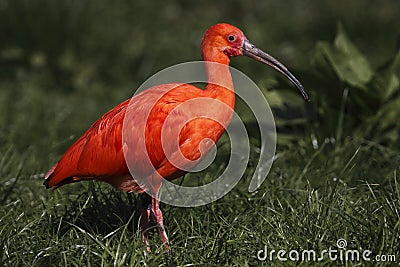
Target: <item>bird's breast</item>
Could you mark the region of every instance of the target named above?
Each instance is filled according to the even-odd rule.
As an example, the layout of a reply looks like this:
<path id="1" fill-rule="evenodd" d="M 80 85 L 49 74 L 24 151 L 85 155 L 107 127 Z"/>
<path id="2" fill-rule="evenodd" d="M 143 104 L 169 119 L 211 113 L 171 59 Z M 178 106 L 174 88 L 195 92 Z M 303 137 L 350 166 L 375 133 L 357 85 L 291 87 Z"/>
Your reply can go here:
<path id="1" fill-rule="evenodd" d="M 220 100 L 204 96 L 201 90 L 193 86 L 182 85 L 169 91 L 160 98 L 157 94 L 142 99 L 138 97 L 133 104 L 128 107 L 124 127 L 128 133 L 125 139 L 124 151 L 127 158 L 128 166 L 134 166 L 133 176 L 147 176 L 166 165 L 170 166 L 164 176 L 169 176 L 182 169 L 187 170 L 195 166 L 210 150 L 224 132 L 230 121 L 233 111 L 232 107 Z"/>

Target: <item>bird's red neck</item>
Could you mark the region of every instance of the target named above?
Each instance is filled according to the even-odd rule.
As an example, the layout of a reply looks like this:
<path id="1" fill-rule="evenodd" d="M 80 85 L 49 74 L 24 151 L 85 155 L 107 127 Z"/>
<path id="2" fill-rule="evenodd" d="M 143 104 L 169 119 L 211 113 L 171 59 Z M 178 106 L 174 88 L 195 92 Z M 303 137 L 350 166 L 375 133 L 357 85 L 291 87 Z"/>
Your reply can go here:
<path id="1" fill-rule="evenodd" d="M 231 75 L 229 68 L 230 58 L 221 50 L 221 46 L 217 44 L 221 41 L 216 34 L 212 30 L 208 30 L 205 34 L 202 41 L 201 48 L 202 57 L 205 63 L 207 75 L 208 83 L 206 87 L 204 92 L 206 96 L 214 98 L 219 100 L 223 102 L 229 106 L 233 109 L 235 104 L 235 97 L 233 83 Z"/>
<path id="2" fill-rule="evenodd" d="M 233 83 L 229 67 L 230 58 L 223 53 L 219 51 L 208 50 L 208 53 L 203 53 L 203 60 L 205 61 L 208 83 L 206 87 L 205 92 L 208 96 L 222 101 L 228 105 L 233 109 L 235 102 L 235 97 Z"/>
<path id="3" fill-rule="evenodd" d="M 229 66 L 224 64 L 217 64 L 214 62 L 205 62 L 208 79 L 208 83 L 205 89 L 204 93 L 209 97 L 219 100 L 223 102 L 233 109 L 235 104 L 235 96 L 232 78 L 230 73 Z"/>

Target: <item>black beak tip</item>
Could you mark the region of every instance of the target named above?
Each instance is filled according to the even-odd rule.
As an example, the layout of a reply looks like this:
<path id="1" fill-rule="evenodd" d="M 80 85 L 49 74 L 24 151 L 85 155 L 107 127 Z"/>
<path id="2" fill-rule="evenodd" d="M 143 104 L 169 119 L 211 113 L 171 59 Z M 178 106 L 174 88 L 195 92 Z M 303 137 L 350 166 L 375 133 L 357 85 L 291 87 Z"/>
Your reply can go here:
<path id="1" fill-rule="evenodd" d="M 310 101 L 310 99 L 307 93 L 304 93 L 303 96 L 306 102 L 309 103 Z"/>
<path id="2" fill-rule="evenodd" d="M 310 102 L 310 99 L 304 88 L 302 84 L 296 80 L 296 82 L 294 82 L 295 85 L 300 92 L 306 102 Z"/>

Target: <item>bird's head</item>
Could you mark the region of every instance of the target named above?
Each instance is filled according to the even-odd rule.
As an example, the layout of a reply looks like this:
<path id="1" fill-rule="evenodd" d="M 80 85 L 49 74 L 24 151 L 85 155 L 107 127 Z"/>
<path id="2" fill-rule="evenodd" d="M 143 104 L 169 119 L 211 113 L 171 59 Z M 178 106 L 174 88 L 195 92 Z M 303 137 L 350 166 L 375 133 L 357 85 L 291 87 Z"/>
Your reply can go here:
<path id="1" fill-rule="evenodd" d="M 285 76 L 298 88 L 305 100 L 309 101 L 308 96 L 300 82 L 297 79 L 283 64 L 267 53 L 258 48 L 249 41 L 240 29 L 232 25 L 224 23 L 211 26 L 204 35 L 201 46 L 202 56 L 205 61 L 215 61 L 224 64 L 229 64 L 230 58 L 243 55 L 264 63 L 274 68 Z"/>

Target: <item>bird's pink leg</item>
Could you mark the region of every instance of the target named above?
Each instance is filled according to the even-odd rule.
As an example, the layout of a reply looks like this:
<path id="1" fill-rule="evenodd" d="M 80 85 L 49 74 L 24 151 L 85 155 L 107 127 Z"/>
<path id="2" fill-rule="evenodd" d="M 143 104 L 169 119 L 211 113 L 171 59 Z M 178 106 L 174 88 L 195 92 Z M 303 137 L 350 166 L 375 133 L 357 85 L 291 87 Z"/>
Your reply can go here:
<path id="1" fill-rule="evenodd" d="M 152 206 L 151 210 L 153 215 L 153 218 L 156 222 L 158 227 L 158 231 L 162 241 L 164 244 L 167 250 L 170 251 L 170 246 L 169 241 L 163 222 L 163 216 L 161 211 L 159 207 L 159 203 L 158 199 L 154 198 L 152 198 Z"/>
<path id="2" fill-rule="evenodd" d="M 151 202 L 152 202 L 152 198 L 144 192 L 142 199 L 141 218 L 142 238 L 144 243 L 146 247 L 147 252 L 150 252 L 150 248 L 148 238 L 149 219 L 150 217 L 152 205 Z"/>
<path id="3" fill-rule="evenodd" d="M 150 248 L 148 238 L 149 219 L 152 214 L 152 219 L 156 222 L 158 229 L 159 235 L 167 250 L 170 252 L 170 248 L 168 236 L 167 236 L 163 222 L 163 216 L 161 211 L 159 207 L 159 203 L 158 199 L 152 197 L 145 193 L 144 192 L 142 199 L 141 224 L 143 241 L 146 247 L 147 252 L 150 252 Z"/>

